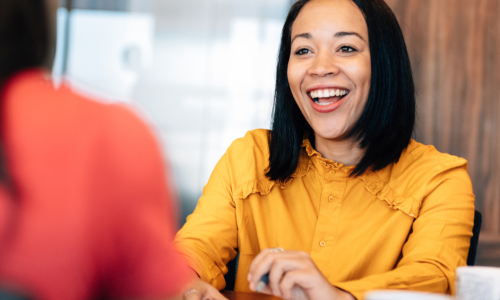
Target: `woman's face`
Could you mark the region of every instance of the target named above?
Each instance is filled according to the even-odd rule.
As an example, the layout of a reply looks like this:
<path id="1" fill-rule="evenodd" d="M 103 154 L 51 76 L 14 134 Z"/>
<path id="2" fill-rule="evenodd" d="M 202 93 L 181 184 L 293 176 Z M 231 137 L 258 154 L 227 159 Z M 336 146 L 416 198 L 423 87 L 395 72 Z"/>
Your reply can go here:
<path id="1" fill-rule="evenodd" d="M 288 68 L 288 78 L 292 93 L 297 104 L 308 122 L 313 129 L 317 137 L 329 140 L 342 140 L 350 131 L 359 119 L 365 106 L 369 94 L 371 75 L 371 65 L 367 25 L 359 8 L 350 0 L 312 0 L 303 7 L 292 26 L 292 38 L 290 58 Z"/>

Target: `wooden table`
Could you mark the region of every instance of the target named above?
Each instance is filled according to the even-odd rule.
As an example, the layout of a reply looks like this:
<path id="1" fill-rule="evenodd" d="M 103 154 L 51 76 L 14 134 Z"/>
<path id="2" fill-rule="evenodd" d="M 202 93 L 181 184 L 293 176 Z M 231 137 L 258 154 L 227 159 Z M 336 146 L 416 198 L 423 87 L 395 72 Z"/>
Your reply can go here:
<path id="1" fill-rule="evenodd" d="M 264 294 L 260 293 L 238 292 L 232 291 L 226 291 L 224 290 L 220 292 L 224 295 L 224 296 L 230 300 L 282 300 L 281 298 L 274 296 Z"/>

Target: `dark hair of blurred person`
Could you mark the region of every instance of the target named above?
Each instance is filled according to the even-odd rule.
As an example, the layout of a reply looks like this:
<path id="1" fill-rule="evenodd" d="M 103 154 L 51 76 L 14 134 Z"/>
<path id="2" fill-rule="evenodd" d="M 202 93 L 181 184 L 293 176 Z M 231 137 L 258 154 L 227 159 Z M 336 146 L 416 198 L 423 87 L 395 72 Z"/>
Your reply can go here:
<path id="1" fill-rule="evenodd" d="M 410 63 L 405 41 L 397 20 L 391 10 L 385 5 L 381 5 L 377 1 L 368 3 L 368 15 L 363 0 L 352 0 L 363 13 L 369 30 L 372 76 L 369 97 L 363 113 L 345 139 L 356 137 L 365 153 L 361 160 L 353 171 L 351 175 L 360 175 L 371 167 L 373 171 L 381 170 L 392 163 L 398 162 L 402 152 L 409 144 L 414 127 L 415 119 L 415 90 Z M 269 137 L 270 161 L 269 169 L 266 175 L 272 180 L 287 180 L 297 168 L 304 134 L 308 134 L 310 140 L 314 145 L 314 132 L 302 114 L 291 92 L 287 76 L 288 64 L 290 58 L 292 25 L 303 6 L 311 0 L 301 0 L 294 3 L 290 10 L 283 29 L 278 58 L 272 125 Z"/>
<path id="2" fill-rule="evenodd" d="M 1 124 L 0 191 L 0 299 L 16 293 L 43 300 L 104 298 L 109 299 L 154 299 L 181 298 L 182 289 L 193 287 L 190 283 L 192 277 L 183 261 L 171 245 L 175 229 L 173 224 L 172 197 L 160 150 L 150 129 L 129 109 L 121 105 L 104 104 L 78 95 L 64 85 L 56 90 L 45 68 L 50 67 L 53 57 L 57 0 L 1 0 L 0 5 L 0 120 Z M 207 289 L 202 287 L 189 298 L 196 299 L 206 295 Z"/>
<path id="3" fill-rule="evenodd" d="M 41 66 L 48 63 L 53 59 L 49 54 L 50 33 L 46 16 L 47 12 L 45 3 L 42 1 L 8 1 L 0 1 L 0 90 L 7 79 L 21 70 Z M 4 151 L 3 146 L 0 146 L 0 181 L 5 184 L 9 184 L 9 177 L 4 155 Z"/>

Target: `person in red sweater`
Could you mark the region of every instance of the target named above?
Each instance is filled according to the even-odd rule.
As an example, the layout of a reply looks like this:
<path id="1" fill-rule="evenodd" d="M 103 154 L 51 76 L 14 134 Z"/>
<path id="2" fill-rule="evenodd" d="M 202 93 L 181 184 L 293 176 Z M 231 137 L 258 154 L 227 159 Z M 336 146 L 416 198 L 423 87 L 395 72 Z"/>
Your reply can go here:
<path id="1" fill-rule="evenodd" d="M 51 26 L 44 13 L 48 4 L 54 5 L 57 1 L 46 3 L 42 0 L 0 0 L 0 142 L 0 291 L 22 294 L 33 299 L 51 300 L 108 299 L 179 299 L 218 298 L 219 292 L 192 284 L 192 273 L 171 245 L 175 230 L 173 225 L 172 194 L 168 187 L 168 179 L 156 140 L 146 125 L 127 107 L 100 103 L 76 94 L 66 87 L 55 88 L 47 72 L 40 68 L 51 61 Z"/>

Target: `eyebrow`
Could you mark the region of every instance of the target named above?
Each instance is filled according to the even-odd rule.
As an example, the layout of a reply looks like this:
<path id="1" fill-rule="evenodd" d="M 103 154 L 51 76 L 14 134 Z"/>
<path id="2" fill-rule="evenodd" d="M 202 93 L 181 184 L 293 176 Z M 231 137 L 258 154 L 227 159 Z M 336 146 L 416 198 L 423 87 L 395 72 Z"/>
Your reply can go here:
<path id="1" fill-rule="evenodd" d="M 333 36 L 336 37 L 342 37 L 349 36 L 353 35 L 358 37 L 359 38 L 364 41 L 363 37 L 359 34 L 355 32 L 346 32 L 342 31 L 344 32 L 338 32 Z M 291 44 L 293 44 L 293 41 L 298 38 L 312 39 L 312 35 L 308 33 L 303 33 L 297 35 L 292 39 Z"/>
<path id="2" fill-rule="evenodd" d="M 333 36 L 338 37 L 350 36 L 353 35 L 359 37 L 360 39 L 364 41 L 363 37 L 359 34 L 355 32 L 338 32 Z"/>
<path id="3" fill-rule="evenodd" d="M 312 39 L 312 35 L 308 33 L 301 33 L 303 34 L 299 34 L 294 37 L 291 42 L 292 45 L 293 43 L 293 41 L 298 38 Z"/>

